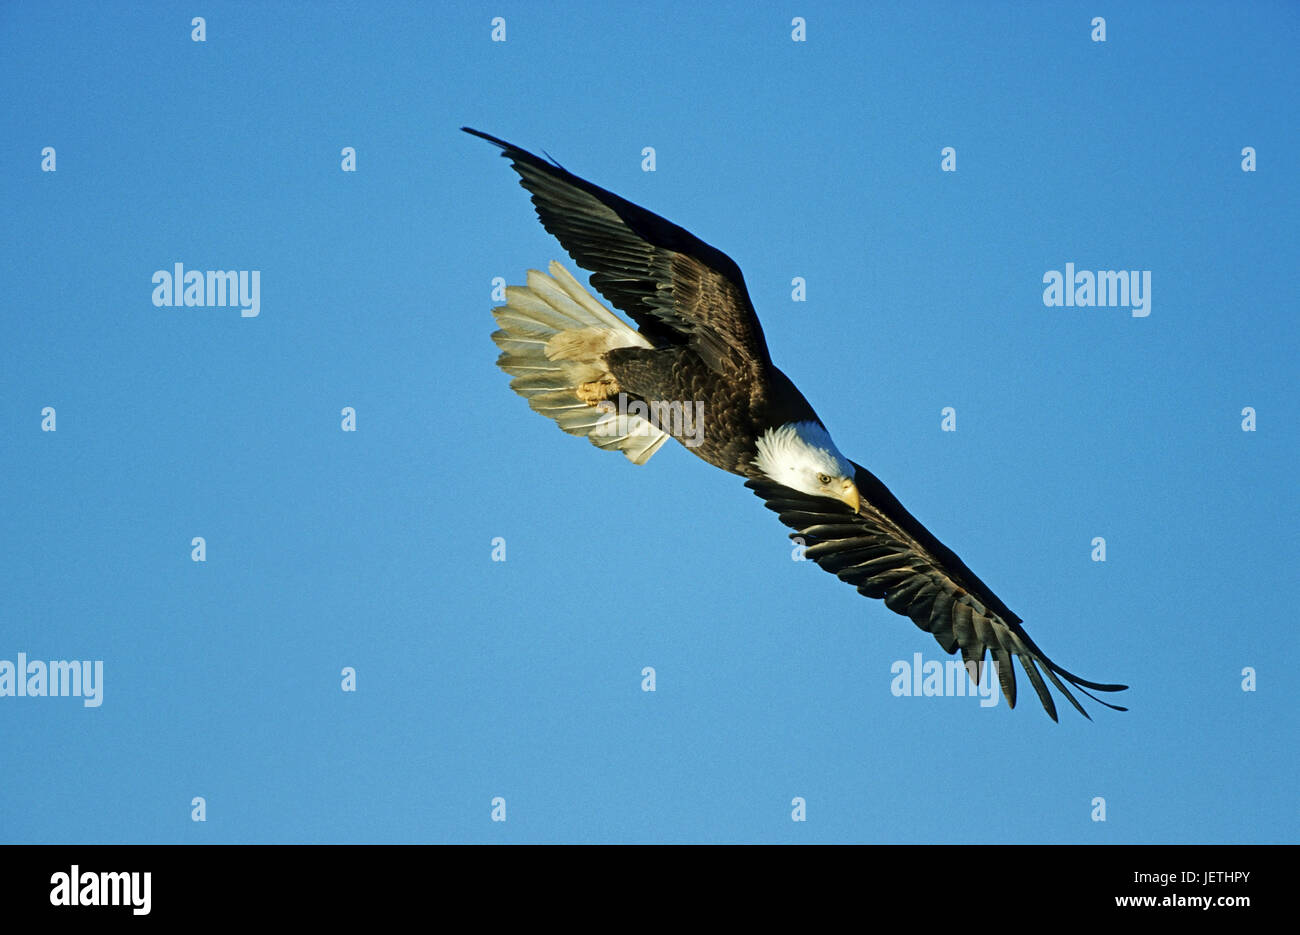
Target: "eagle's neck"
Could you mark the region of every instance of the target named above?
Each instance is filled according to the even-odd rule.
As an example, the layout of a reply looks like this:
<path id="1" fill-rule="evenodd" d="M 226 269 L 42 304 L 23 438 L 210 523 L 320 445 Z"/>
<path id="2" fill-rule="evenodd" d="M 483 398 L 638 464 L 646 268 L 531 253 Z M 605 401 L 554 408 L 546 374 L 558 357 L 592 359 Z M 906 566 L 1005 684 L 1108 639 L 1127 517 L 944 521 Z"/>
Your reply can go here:
<path id="1" fill-rule="evenodd" d="M 820 425 L 821 421 L 809 403 L 797 387 L 780 369 L 772 366 L 766 382 L 764 397 L 764 428 L 775 428 L 789 424 L 808 422 Z"/>

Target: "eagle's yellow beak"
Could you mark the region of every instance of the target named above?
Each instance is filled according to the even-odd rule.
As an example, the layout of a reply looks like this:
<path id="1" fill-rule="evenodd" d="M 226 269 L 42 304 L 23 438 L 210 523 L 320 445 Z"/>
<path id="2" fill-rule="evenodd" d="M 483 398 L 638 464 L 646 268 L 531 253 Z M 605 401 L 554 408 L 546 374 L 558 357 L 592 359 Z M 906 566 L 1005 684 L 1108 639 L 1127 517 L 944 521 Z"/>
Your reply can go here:
<path id="1" fill-rule="evenodd" d="M 860 494 L 853 480 L 846 477 L 842 482 L 842 488 L 839 498 L 851 508 L 855 514 L 859 511 L 861 499 Z"/>

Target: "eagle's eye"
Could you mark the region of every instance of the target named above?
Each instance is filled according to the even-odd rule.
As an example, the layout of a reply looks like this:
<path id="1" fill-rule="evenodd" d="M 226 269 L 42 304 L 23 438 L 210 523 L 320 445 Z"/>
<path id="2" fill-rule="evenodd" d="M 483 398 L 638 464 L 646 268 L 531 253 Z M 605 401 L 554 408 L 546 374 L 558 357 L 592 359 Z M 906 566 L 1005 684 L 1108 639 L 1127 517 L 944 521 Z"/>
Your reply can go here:
<path id="1" fill-rule="evenodd" d="M 818 482 L 824 486 L 829 485 L 831 481 L 831 477 L 823 473 L 817 474 Z"/>

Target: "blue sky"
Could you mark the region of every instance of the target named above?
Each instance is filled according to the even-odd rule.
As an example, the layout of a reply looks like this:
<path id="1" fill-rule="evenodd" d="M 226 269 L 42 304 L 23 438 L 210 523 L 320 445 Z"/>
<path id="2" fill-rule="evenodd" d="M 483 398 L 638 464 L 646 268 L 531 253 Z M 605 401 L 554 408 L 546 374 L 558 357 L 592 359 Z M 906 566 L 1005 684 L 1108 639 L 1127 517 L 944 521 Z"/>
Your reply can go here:
<path id="1" fill-rule="evenodd" d="M 8 4 L 0 8 L 0 197 L 6 217 L 4 340 L 0 342 L 1 659 L 102 660 L 103 699 L 0 697 L 0 727 L 11 755 L 0 793 L 0 839 L 11 842 L 473 841 L 1270 842 L 1297 840 L 1297 712 L 1286 672 L 1297 549 L 1296 98 L 1300 14 L 1293 4 L 744 4 L 158 5 Z M 561 433 L 526 407 L 494 364 L 491 283 L 568 256 L 542 228 L 508 164 L 462 124 L 526 146 L 684 226 L 740 263 L 775 359 L 815 405 L 845 454 L 871 469 L 1010 606 L 1053 660 L 1089 679 L 1129 683 L 1128 712 L 1046 718 L 1022 677 L 1019 707 L 890 694 L 893 663 L 942 656 L 931 636 L 812 566 L 792 561 L 785 529 L 741 483 L 670 444 L 642 468 Z M 1152 271 L 1151 312 L 1043 305 L 1043 274 L 1066 267 Z M 152 276 L 175 265 L 260 272 L 260 310 L 154 306 Z M 1106 16 L 1106 42 L 1091 41 L 1092 17 Z M 807 280 L 807 302 L 791 302 L 792 278 Z M 957 432 L 940 431 L 942 408 L 956 409 Z M 191 41 L 192 16 L 206 17 L 206 41 Z M 356 432 L 340 431 L 342 407 L 356 409 Z M 794 15 L 807 20 L 807 42 L 791 41 Z M 506 42 L 491 42 L 492 17 L 505 17 Z"/>

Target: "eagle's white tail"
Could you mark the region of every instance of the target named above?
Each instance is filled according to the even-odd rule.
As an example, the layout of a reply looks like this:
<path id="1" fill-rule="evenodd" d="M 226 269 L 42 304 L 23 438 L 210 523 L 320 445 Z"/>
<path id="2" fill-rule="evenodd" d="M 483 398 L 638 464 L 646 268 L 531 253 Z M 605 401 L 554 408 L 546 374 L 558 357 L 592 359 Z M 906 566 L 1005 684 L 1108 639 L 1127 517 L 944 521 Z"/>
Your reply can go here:
<path id="1" fill-rule="evenodd" d="M 603 306 L 559 262 L 551 261 L 548 275 L 534 269 L 527 272 L 527 285 L 506 287 L 507 304 L 492 310 L 500 329 L 491 336 L 502 351 L 497 365 L 514 377 L 510 386 L 528 401 L 531 408 L 553 420 L 567 433 L 587 436 L 594 446 L 607 450 L 620 450 L 635 464 L 644 464 L 670 436 L 638 416 L 608 411 L 608 406 L 591 406 L 577 395 L 579 386 L 610 378 L 600 359 L 606 352 L 617 347 L 651 347 L 647 339 Z"/>

